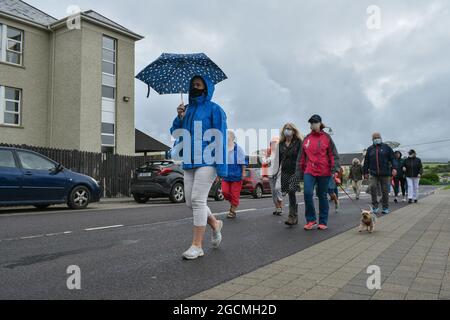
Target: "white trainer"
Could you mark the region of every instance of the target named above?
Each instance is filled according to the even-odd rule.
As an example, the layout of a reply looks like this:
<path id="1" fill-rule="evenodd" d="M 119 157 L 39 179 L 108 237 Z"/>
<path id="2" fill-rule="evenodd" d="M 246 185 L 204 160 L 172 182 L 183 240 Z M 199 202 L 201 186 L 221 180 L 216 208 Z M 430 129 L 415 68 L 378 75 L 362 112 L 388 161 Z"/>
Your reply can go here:
<path id="1" fill-rule="evenodd" d="M 212 246 L 215 248 L 219 248 L 220 245 L 222 241 L 222 236 L 221 231 L 223 227 L 223 221 L 219 220 L 218 221 L 218 227 L 216 231 L 213 231 L 211 242 L 212 242 Z"/>
<path id="2" fill-rule="evenodd" d="M 191 246 L 187 251 L 183 253 L 183 258 L 187 260 L 193 260 L 204 256 L 204 252 L 202 248 L 194 247 L 196 246 Z"/>

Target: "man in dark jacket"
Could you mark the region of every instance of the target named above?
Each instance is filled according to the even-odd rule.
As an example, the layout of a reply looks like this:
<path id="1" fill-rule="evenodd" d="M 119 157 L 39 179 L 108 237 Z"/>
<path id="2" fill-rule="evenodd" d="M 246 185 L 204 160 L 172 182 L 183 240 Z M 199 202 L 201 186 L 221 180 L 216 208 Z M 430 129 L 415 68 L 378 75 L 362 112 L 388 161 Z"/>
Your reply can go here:
<path id="1" fill-rule="evenodd" d="M 357 201 L 358 199 L 359 201 L 361 191 L 363 176 L 363 168 L 358 158 L 354 158 L 352 163 L 352 167 L 350 169 L 349 178 L 352 182 L 352 187 L 355 193 Z"/>
<path id="2" fill-rule="evenodd" d="M 408 184 L 408 193 L 409 203 L 415 202 L 416 203 L 418 202 L 418 198 L 419 186 L 420 179 L 423 174 L 423 168 L 422 163 L 420 158 L 417 158 L 415 150 L 411 150 L 409 153 L 409 157 L 405 161 L 403 165 L 403 170 L 406 175 L 407 180 Z"/>
<path id="3" fill-rule="evenodd" d="M 379 211 L 379 204 L 377 195 L 378 188 L 381 187 L 382 197 L 382 214 L 389 214 L 389 187 L 392 176 L 397 176 L 397 171 L 395 168 L 397 165 L 397 161 L 395 158 L 393 149 L 388 145 L 384 143 L 380 133 L 374 133 L 372 136 L 373 145 L 368 148 L 365 158 L 363 170 L 366 179 L 370 179 L 369 181 L 372 198 L 372 210 L 376 215 Z"/>

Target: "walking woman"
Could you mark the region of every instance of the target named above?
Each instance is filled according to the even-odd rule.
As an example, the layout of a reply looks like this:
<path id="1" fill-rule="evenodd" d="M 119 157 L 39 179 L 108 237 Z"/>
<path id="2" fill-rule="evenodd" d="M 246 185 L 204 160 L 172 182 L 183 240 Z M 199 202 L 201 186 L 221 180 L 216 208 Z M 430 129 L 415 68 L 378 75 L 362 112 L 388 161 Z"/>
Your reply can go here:
<path id="1" fill-rule="evenodd" d="M 227 123 L 226 115 L 222 108 L 211 101 L 214 91 L 214 85 L 207 77 L 194 76 L 190 84 L 189 102 L 188 106 L 180 105 L 177 110 L 178 114 L 171 129 L 172 134 L 179 129 L 189 133 L 189 140 L 180 142 L 183 146 L 183 153 L 191 151 L 189 155 L 183 154 L 184 185 L 186 204 L 192 211 L 194 219 L 193 238 L 191 247 L 183 254 L 183 258 L 190 260 L 196 259 L 204 255 L 203 246 L 203 239 L 207 224 L 213 229 L 212 244 L 216 249 L 221 244 L 222 238 L 221 230 L 224 223 L 216 219 L 207 205 L 209 191 L 217 175 L 223 177 L 227 175 L 226 155 Z M 206 142 L 203 138 L 208 129 L 214 129 L 220 133 L 223 139 L 222 143 L 218 143 L 223 159 L 217 159 L 213 161 L 204 158 L 208 153 L 204 151 L 213 142 Z"/>
<path id="2" fill-rule="evenodd" d="M 420 158 L 418 158 L 415 150 L 410 150 L 408 159 L 404 163 L 403 170 L 406 174 L 408 186 L 408 197 L 410 205 L 414 200 L 414 204 L 418 202 L 419 187 L 420 179 L 423 173 L 423 168 L 422 163 Z"/>
<path id="3" fill-rule="evenodd" d="M 227 218 L 232 219 L 236 218 L 236 211 L 240 203 L 240 196 L 243 183 L 243 179 L 248 162 L 246 160 L 245 154 L 241 147 L 239 147 L 235 141 L 236 139 L 235 135 L 233 131 L 228 131 L 228 172 L 227 176 L 222 179 L 222 193 L 225 199 L 230 202 L 231 206 Z"/>
<path id="4" fill-rule="evenodd" d="M 361 191 L 364 174 L 363 173 L 363 168 L 361 164 L 361 162 L 358 158 L 354 158 L 352 162 L 352 167 L 351 165 L 349 176 L 349 180 L 351 180 L 353 190 L 356 196 L 356 200 L 359 200 L 360 198 Z"/>
<path id="5" fill-rule="evenodd" d="M 304 196 L 306 209 L 305 214 L 307 223 L 304 228 L 307 230 L 317 229 L 324 230 L 328 229 L 329 204 L 327 194 L 330 178 L 337 179 L 340 169 L 338 152 L 330 135 L 324 132 L 325 126 L 322 122 L 322 118 L 318 115 L 313 115 L 309 121 L 311 128 L 311 133 L 307 136 L 303 142 L 300 165 L 301 169 L 304 174 Z M 319 224 L 317 220 L 313 197 L 315 184 L 318 188 L 319 206 Z"/>
<path id="6" fill-rule="evenodd" d="M 280 136 L 279 149 L 279 165 L 281 172 L 281 190 L 284 195 L 288 194 L 289 200 L 289 215 L 285 224 L 289 226 L 293 226 L 298 224 L 298 204 L 296 194 L 300 190 L 299 187 L 300 179 L 298 175 L 299 170 L 298 166 L 301 153 L 302 141 L 301 134 L 294 124 L 288 123 L 283 126 Z"/>
<path id="7" fill-rule="evenodd" d="M 270 145 L 267 151 L 265 156 L 262 161 L 263 176 L 268 177 L 272 195 L 272 198 L 275 208 L 273 215 L 279 216 L 283 215 L 283 196 L 281 188 L 281 170 L 279 167 L 279 139 L 280 138 L 276 137 L 271 139 Z"/>
<path id="8" fill-rule="evenodd" d="M 393 184 L 395 197 L 394 200 L 395 203 L 398 203 L 398 198 L 401 188 L 402 195 L 403 197 L 402 202 L 406 202 L 406 178 L 404 170 L 403 172 L 404 162 L 405 162 L 402 158 L 402 154 L 400 151 L 396 151 L 394 154 L 397 161 L 397 167 L 395 168 L 397 171 L 397 176 L 393 177 Z"/>

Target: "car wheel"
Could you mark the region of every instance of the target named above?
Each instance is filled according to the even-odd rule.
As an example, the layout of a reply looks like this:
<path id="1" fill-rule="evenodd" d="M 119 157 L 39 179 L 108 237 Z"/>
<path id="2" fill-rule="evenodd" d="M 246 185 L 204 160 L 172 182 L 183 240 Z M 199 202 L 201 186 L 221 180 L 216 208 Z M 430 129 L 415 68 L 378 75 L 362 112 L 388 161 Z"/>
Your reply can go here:
<path id="1" fill-rule="evenodd" d="M 262 189 L 261 185 L 257 185 L 253 193 L 253 197 L 256 199 L 258 199 L 262 198 L 263 193 L 263 189 Z"/>
<path id="2" fill-rule="evenodd" d="M 89 189 L 87 187 L 83 186 L 79 186 L 74 188 L 70 194 L 68 204 L 69 207 L 76 210 L 83 209 L 87 208 L 88 205 L 91 197 L 91 193 Z"/>
<path id="3" fill-rule="evenodd" d="M 224 197 L 222 192 L 222 188 L 220 187 L 219 187 L 216 192 L 215 196 L 214 197 L 215 201 L 224 201 Z"/>
<path id="4" fill-rule="evenodd" d="M 149 196 L 145 196 L 140 194 L 133 194 L 133 197 L 136 202 L 140 204 L 144 204 L 148 202 L 150 198 Z"/>
<path id="5" fill-rule="evenodd" d="M 42 210 L 46 209 L 51 205 L 34 205 L 34 207 L 40 210 Z"/>
<path id="6" fill-rule="evenodd" d="M 181 203 L 185 201 L 184 185 L 181 183 L 176 183 L 172 188 L 170 195 L 170 198 L 171 202 L 176 203 Z"/>

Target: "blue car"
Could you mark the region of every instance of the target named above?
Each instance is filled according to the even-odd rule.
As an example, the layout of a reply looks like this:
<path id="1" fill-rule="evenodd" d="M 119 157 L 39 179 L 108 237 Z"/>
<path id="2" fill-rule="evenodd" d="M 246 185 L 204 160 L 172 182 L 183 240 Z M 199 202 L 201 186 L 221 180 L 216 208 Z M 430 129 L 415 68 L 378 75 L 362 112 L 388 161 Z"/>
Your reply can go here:
<path id="1" fill-rule="evenodd" d="M 38 153 L 21 149 L 0 147 L 0 206 L 32 205 L 39 209 L 44 209 L 54 204 L 61 204 L 65 203 L 72 209 L 83 209 L 87 207 L 89 203 L 100 201 L 102 191 L 98 182 L 91 177 L 77 173 L 65 168 L 60 164 Z"/>

